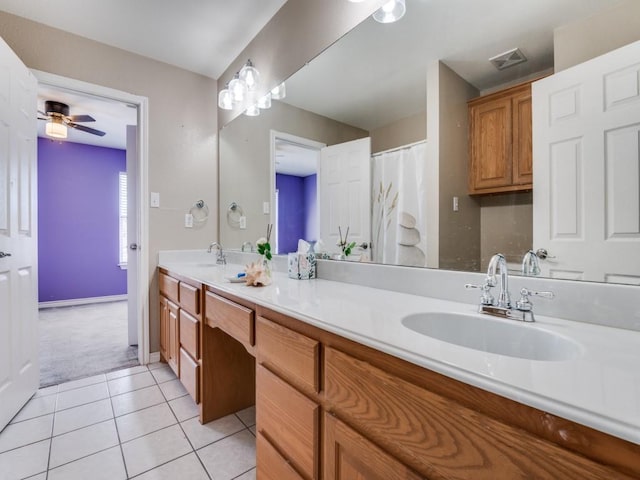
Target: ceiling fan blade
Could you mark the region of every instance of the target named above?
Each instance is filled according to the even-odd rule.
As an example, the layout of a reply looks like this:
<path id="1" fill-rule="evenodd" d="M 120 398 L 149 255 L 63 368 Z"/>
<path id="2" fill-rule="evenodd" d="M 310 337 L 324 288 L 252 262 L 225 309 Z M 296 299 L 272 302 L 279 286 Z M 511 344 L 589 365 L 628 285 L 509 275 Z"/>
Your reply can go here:
<path id="1" fill-rule="evenodd" d="M 43 116 L 48 117 L 48 115 L 44 112 L 40 110 L 37 110 L 38 114 L 42 115 Z"/>
<path id="2" fill-rule="evenodd" d="M 37 117 L 38 120 L 51 120 L 47 117 Z"/>
<path id="3" fill-rule="evenodd" d="M 75 129 L 88 133 L 99 136 L 104 136 L 105 132 L 88 127 L 81 125 L 76 124 L 72 122 L 70 122 L 66 125 Z"/>
<path id="4" fill-rule="evenodd" d="M 89 115 L 73 115 L 67 117 L 69 121 L 74 122 L 95 122 L 95 119 Z"/>

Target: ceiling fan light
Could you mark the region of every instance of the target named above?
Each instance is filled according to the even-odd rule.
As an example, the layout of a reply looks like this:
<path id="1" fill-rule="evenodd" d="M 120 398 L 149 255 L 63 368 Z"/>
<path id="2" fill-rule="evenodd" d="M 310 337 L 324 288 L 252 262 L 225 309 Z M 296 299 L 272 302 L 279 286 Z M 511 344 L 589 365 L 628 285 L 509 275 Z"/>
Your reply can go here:
<path id="1" fill-rule="evenodd" d="M 380 23 L 391 23 L 399 20 L 405 15 L 406 11 L 406 7 L 405 0 L 391 0 L 386 3 L 379 9 L 373 14 L 373 18 Z"/>
<path id="2" fill-rule="evenodd" d="M 231 92 L 227 87 L 219 92 L 218 99 L 218 107 L 225 110 L 233 110 L 233 96 Z"/>
<path id="3" fill-rule="evenodd" d="M 66 139 L 68 134 L 67 130 L 67 126 L 63 123 L 61 119 L 53 117 L 50 121 L 46 123 L 45 127 L 45 131 L 46 135 L 55 138 Z"/>
<path id="4" fill-rule="evenodd" d="M 251 117 L 257 116 L 260 114 L 260 110 L 258 106 L 257 105 L 253 105 L 249 107 L 244 112 L 246 116 L 253 116 Z"/>
<path id="5" fill-rule="evenodd" d="M 244 81 L 240 79 L 238 74 L 236 74 L 229 84 L 229 90 L 231 91 L 233 102 L 237 104 L 243 103 L 247 94 L 247 87 Z"/>
<path id="6" fill-rule="evenodd" d="M 244 82 L 246 86 L 249 91 L 253 91 L 258 87 L 260 75 L 258 71 L 253 65 L 250 59 L 242 68 L 239 73 L 239 78 Z"/>
<path id="7" fill-rule="evenodd" d="M 271 90 L 271 98 L 274 100 L 280 100 L 285 98 L 286 96 L 286 89 L 285 84 L 283 81 L 282 83 L 275 87 Z"/>
<path id="8" fill-rule="evenodd" d="M 267 109 L 271 108 L 271 93 L 269 92 L 258 100 L 257 105 L 260 109 Z"/>

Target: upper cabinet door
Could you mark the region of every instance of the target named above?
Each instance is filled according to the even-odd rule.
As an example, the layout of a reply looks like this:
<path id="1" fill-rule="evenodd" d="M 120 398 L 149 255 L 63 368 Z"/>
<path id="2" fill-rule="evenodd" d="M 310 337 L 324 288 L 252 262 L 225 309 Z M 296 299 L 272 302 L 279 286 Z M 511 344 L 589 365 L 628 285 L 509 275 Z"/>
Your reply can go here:
<path id="1" fill-rule="evenodd" d="M 530 82 L 476 99 L 469 102 L 470 129 L 469 134 L 469 194 L 509 192 L 532 189 L 532 143 Z"/>

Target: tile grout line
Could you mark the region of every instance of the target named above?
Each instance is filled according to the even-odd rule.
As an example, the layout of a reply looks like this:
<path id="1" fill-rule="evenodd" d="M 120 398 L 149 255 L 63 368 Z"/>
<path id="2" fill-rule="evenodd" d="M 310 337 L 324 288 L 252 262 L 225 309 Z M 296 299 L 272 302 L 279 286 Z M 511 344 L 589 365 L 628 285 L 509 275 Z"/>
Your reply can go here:
<path id="1" fill-rule="evenodd" d="M 118 427 L 118 423 L 117 423 L 114 409 L 113 404 L 111 392 L 109 387 L 108 380 L 107 383 L 107 388 L 109 395 L 109 404 L 110 404 L 113 416 L 113 421 L 115 426 L 118 442 L 118 446 L 120 451 L 124 469 L 125 473 L 125 479 L 129 479 L 128 469 L 125 457 Z M 121 378 L 127 378 L 126 377 Z M 148 372 L 148 367 L 147 370 Z"/>

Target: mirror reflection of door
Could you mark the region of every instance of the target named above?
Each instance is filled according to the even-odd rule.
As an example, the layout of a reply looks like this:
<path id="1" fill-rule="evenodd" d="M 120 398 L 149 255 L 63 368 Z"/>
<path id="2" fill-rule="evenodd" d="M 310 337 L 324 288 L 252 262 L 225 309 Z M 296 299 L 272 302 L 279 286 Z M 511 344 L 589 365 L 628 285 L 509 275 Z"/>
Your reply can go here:
<path id="1" fill-rule="evenodd" d="M 317 196 L 317 183 L 318 161 L 322 144 L 295 137 L 282 135 L 274 138 L 275 195 L 274 200 L 275 209 L 274 216 L 274 236 L 275 252 L 279 255 L 297 251 L 299 239 L 312 244 L 318 240 L 319 219 Z"/>
<path id="2" fill-rule="evenodd" d="M 360 139 L 322 148 L 319 173 L 320 237 L 324 244 L 325 249 L 329 252 L 339 252 L 337 245 L 342 234 L 342 241 L 348 232 L 347 243 L 354 242 L 358 245 L 364 244 L 368 245 L 371 241 L 371 141 L 370 137 Z"/>

